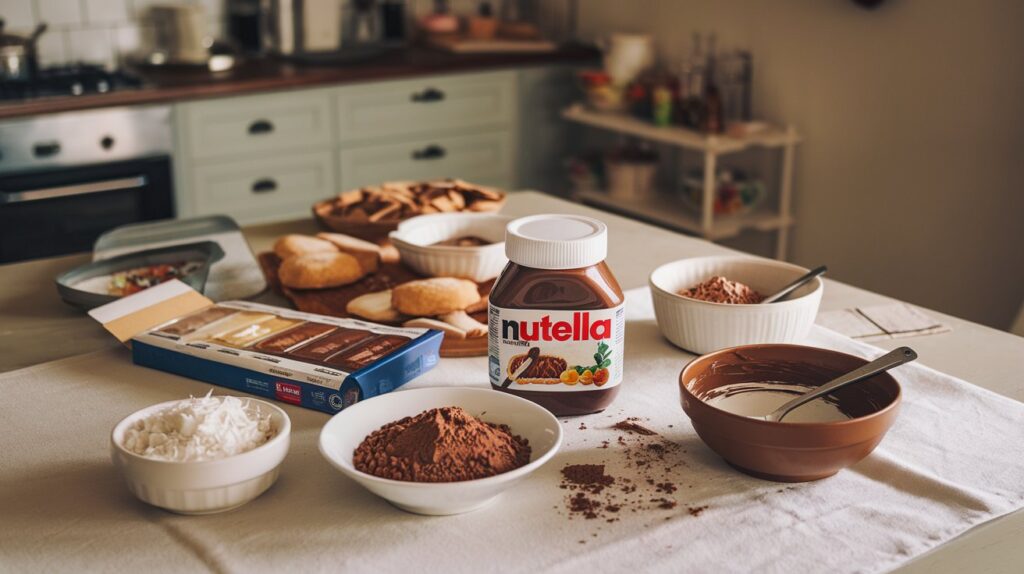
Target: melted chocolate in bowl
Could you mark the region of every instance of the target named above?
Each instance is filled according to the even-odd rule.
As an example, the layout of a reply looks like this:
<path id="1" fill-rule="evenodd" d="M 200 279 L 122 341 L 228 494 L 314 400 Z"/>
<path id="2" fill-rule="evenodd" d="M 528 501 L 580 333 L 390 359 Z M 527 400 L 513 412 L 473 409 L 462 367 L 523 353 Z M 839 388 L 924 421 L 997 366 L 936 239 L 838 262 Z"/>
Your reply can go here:
<path id="1" fill-rule="evenodd" d="M 813 480 L 829 476 L 867 456 L 882 438 L 895 418 L 900 400 L 900 388 L 888 372 L 838 390 L 822 399 L 796 409 L 780 423 L 751 419 L 748 415 L 764 415 L 803 390 L 821 385 L 842 374 L 865 364 L 866 360 L 834 351 L 795 345 L 751 345 L 723 350 L 697 358 L 685 367 L 679 378 L 682 405 L 702 440 L 713 450 L 741 471 L 761 478 L 788 482 Z M 765 412 L 736 412 L 758 408 Z M 725 401 L 734 401 L 728 408 L 723 407 Z"/>
<path id="2" fill-rule="evenodd" d="M 731 354 L 711 362 L 707 370 L 687 383 L 694 395 L 705 403 L 722 410 L 743 416 L 764 416 L 788 401 L 841 375 L 846 371 L 804 361 L 759 359 L 734 349 Z M 895 399 L 874 381 L 876 377 L 857 384 L 845 387 L 793 410 L 783 422 L 837 422 L 869 415 L 882 409 Z"/>
<path id="3" fill-rule="evenodd" d="M 813 389 L 811 385 L 790 384 L 783 381 L 762 381 L 758 382 L 728 384 L 714 389 L 702 398 L 707 404 L 737 415 L 753 417 L 764 417 L 791 400 Z M 835 422 L 854 418 L 843 411 L 838 399 L 829 394 L 810 401 L 791 411 L 784 417 L 786 422 Z"/>

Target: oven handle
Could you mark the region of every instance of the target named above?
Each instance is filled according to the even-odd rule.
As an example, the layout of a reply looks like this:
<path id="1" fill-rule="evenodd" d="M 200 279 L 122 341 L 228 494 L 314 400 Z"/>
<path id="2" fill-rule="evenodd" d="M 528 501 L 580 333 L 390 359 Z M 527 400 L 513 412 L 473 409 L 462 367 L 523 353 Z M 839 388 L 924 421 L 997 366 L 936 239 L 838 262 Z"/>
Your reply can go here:
<path id="1" fill-rule="evenodd" d="M 0 191 L 0 204 L 10 204 L 56 198 L 134 189 L 141 188 L 147 184 L 147 176 L 139 176 L 121 178 L 87 183 L 16 192 Z"/>

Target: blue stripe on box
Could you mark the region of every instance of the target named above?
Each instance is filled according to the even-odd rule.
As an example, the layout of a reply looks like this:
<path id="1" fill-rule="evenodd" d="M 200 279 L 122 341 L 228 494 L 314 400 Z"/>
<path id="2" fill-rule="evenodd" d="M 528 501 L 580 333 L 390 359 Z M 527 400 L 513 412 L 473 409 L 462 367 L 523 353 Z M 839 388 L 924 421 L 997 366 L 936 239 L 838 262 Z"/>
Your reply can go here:
<path id="1" fill-rule="evenodd" d="M 443 337 L 443 332 L 430 330 L 394 353 L 349 375 L 338 391 L 310 383 L 295 380 L 219 362 L 209 358 L 196 356 L 132 340 L 132 356 L 135 364 L 183 376 L 239 391 L 332 414 L 355 402 L 392 391 L 435 366 L 439 360 L 439 351 Z"/>

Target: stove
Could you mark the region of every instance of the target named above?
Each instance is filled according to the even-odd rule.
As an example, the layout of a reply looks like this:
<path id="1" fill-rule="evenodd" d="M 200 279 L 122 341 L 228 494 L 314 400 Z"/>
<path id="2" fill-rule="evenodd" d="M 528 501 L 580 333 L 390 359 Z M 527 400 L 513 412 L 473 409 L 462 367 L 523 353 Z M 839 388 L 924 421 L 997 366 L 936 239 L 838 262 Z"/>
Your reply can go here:
<path id="1" fill-rule="evenodd" d="M 21 100 L 43 97 L 64 96 L 79 96 L 89 94 L 98 94 L 127 89 L 138 89 L 143 84 L 140 77 L 121 71 L 110 72 L 100 66 L 85 64 L 71 64 L 44 68 L 38 71 L 33 79 L 21 81 L 8 81 L 0 82 L 0 101 Z"/>
<path id="2" fill-rule="evenodd" d="M 103 232 L 122 225 L 170 218 L 175 215 L 172 179 L 172 150 L 171 107 L 164 105 L 114 107 L 40 115 L 0 122 L 0 264 L 10 262 L 91 250 L 93 243 Z M 94 76 L 93 89 L 105 77 Z M 106 86 L 118 90 L 116 83 Z"/>

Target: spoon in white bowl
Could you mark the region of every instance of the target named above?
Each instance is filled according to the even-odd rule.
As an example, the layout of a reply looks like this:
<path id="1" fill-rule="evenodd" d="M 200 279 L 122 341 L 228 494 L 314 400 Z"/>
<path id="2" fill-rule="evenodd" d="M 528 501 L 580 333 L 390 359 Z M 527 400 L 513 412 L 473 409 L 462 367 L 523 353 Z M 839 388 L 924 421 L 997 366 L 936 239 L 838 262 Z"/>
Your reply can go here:
<path id="1" fill-rule="evenodd" d="M 823 265 L 812 270 L 786 286 L 777 292 L 767 297 L 761 301 L 762 304 L 773 303 L 785 299 L 791 293 L 809 281 L 823 274 L 827 271 L 827 266 Z"/>
<path id="2" fill-rule="evenodd" d="M 916 352 L 908 347 L 900 347 L 854 370 L 840 376 L 785 403 L 766 416 L 751 416 L 749 417 L 770 422 L 781 422 L 782 418 L 798 407 L 815 399 L 828 394 L 842 387 L 859 382 L 890 369 L 915 360 L 918 356 Z"/>

